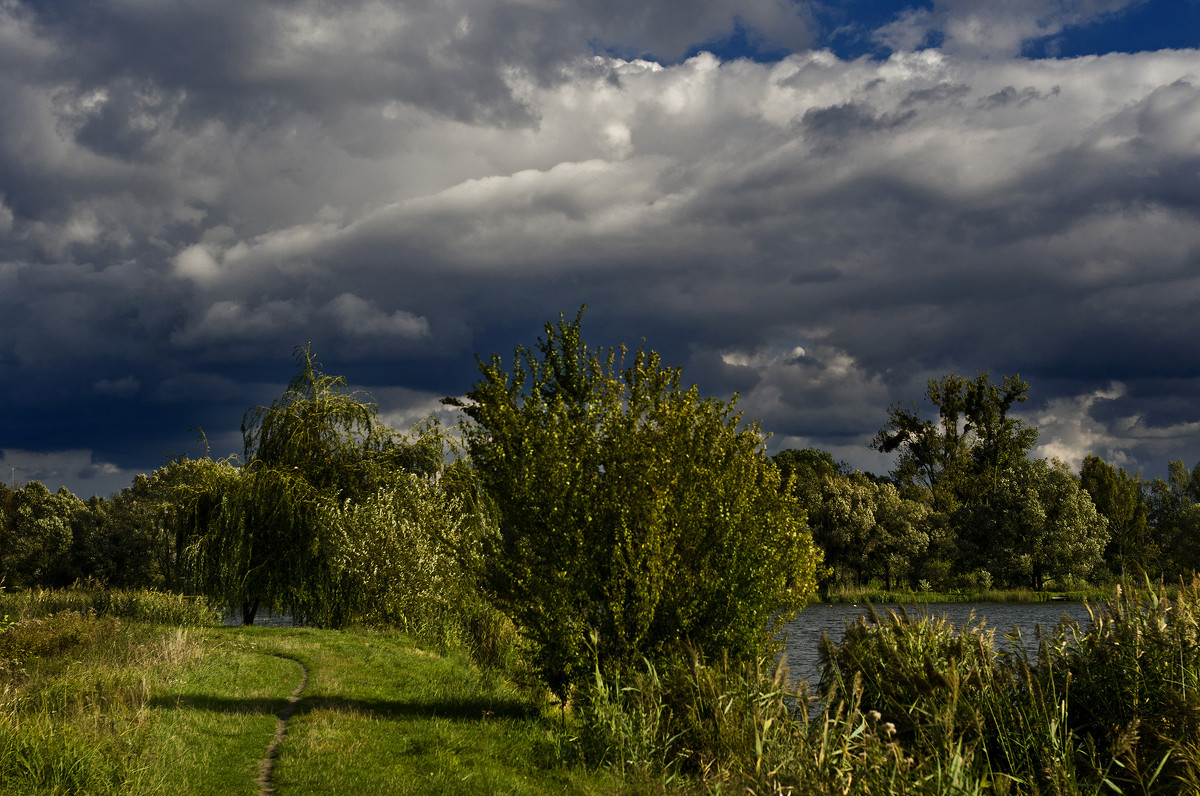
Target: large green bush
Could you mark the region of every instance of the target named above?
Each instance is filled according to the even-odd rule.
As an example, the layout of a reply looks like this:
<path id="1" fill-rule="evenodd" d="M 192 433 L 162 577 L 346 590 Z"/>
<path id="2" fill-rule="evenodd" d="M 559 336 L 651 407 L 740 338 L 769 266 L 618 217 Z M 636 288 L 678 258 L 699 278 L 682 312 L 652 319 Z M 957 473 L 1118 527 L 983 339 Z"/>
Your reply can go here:
<path id="1" fill-rule="evenodd" d="M 792 615 L 813 594 L 819 559 L 796 499 L 780 490 L 780 474 L 765 453 L 763 436 L 756 425 L 744 423 L 732 404 L 700 397 L 697 388 L 682 388 L 679 370 L 665 367 L 653 351 L 592 350 L 582 340 L 579 318 L 548 325 L 535 350 L 519 347 L 510 370 L 496 357 L 479 365 L 482 377 L 470 393 L 464 435 L 473 464 L 498 511 L 498 532 L 485 538 L 486 587 L 532 642 L 534 663 L 547 685 L 562 698 L 590 677 L 594 661 L 586 640 L 595 632 L 600 665 L 606 673 L 634 668 L 645 657 L 658 660 L 685 639 L 709 654 L 752 658 L 771 637 L 771 625 Z"/>

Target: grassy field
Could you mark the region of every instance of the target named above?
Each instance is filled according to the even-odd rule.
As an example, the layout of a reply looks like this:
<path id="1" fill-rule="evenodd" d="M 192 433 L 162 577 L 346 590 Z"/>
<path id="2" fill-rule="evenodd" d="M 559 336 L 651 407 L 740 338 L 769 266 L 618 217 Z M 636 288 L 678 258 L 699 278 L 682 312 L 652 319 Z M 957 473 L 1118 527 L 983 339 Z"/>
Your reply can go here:
<path id="1" fill-rule="evenodd" d="M 559 715 L 523 698 L 499 676 L 483 674 L 463 657 L 424 650 L 396 633 L 263 628 L 179 627 L 76 611 L 60 611 L 47 617 L 10 620 L 0 636 L 0 794 L 258 794 L 260 767 L 283 708 L 307 669 L 308 678 L 281 746 L 272 782 L 276 793 L 333 794 L 362 793 L 614 793 L 624 789 L 611 773 L 583 767 L 563 746 Z"/>

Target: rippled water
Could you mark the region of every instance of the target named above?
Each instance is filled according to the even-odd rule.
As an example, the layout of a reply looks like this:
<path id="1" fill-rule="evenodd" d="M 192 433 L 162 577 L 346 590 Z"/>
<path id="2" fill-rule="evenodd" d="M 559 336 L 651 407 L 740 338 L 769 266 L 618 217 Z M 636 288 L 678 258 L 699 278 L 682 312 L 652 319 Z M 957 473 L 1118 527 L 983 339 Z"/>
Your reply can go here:
<path id="1" fill-rule="evenodd" d="M 1089 617 L 1084 603 L 1070 602 L 1044 602 L 1040 603 L 936 603 L 903 606 L 913 616 L 941 615 L 960 628 L 974 615 L 975 624 L 983 620 L 986 627 L 996 630 L 996 644 L 999 649 L 1003 643 L 1001 637 L 1016 628 L 1030 650 L 1036 642 L 1036 630 L 1039 626 L 1047 633 L 1065 616 L 1086 625 Z M 815 688 L 820 676 L 819 647 L 822 632 L 827 632 L 834 641 L 841 641 L 847 623 L 867 614 L 866 605 L 840 604 L 816 604 L 804 608 L 796 619 L 785 627 L 786 640 L 784 654 L 793 679 L 806 680 Z M 875 607 L 880 614 L 899 606 L 881 605 Z"/>

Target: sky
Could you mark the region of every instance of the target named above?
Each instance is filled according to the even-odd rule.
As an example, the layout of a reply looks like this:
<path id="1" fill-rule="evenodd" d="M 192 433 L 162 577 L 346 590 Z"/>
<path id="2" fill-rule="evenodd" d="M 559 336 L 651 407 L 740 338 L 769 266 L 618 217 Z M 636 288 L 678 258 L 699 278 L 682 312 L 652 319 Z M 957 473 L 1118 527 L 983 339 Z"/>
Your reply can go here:
<path id="1" fill-rule="evenodd" d="M 883 474 L 892 463 L 867 445 L 895 402 L 921 401 L 927 380 L 951 373 L 1019 374 L 1031 387 L 1019 414 L 1041 431 L 1035 454 L 1077 464 L 1089 453 L 1153 478 L 1178 458 L 1193 466 L 1200 448 L 1200 0 L 933 0 L 929 2 L 750 0 L 341 0 L 91 0 L 0 0 L 0 470 L 5 480 L 106 496 L 176 455 L 240 454 L 242 413 L 279 395 L 296 369 L 292 350 L 309 342 L 326 370 L 372 395 L 385 422 L 402 429 L 432 414 L 456 422 L 439 397 L 465 395 L 477 378 L 476 360 L 536 342 L 546 322 L 586 305 L 583 335 L 593 345 L 646 343 L 706 394 L 730 399 L 771 434 L 769 450 L 818 446 L 857 468 Z"/>

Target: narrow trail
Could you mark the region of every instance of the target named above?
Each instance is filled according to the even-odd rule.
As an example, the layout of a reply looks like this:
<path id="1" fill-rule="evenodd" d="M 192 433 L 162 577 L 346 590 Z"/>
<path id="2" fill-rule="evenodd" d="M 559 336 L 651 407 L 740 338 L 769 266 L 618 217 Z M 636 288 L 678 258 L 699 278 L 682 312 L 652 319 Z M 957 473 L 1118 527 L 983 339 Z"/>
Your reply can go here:
<path id="1" fill-rule="evenodd" d="M 306 666 L 299 660 L 281 655 L 276 656 L 296 663 L 302 670 L 301 682 L 288 699 L 288 703 L 280 713 L 274 736 L 267 748 L 265 756 L 260 763 L 258 782 L 260 796 L 267 796 L 274 793 L 274 788 L 272 784 L 272 776 L 275 764 L 279 754 L 279 749 L 285 737 L 288 722 L 295 711 L 299 698 L 308 681 L 309 672 Z"/>

